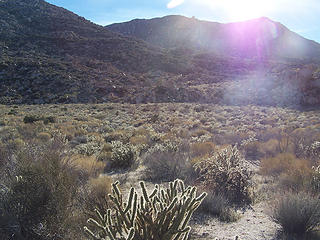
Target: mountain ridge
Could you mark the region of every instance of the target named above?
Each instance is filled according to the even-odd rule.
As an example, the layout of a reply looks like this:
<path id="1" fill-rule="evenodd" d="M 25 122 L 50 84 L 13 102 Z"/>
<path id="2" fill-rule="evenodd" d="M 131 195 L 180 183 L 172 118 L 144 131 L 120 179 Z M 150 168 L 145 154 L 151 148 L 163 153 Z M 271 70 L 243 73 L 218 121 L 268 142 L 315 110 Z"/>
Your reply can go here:
<path id="1" fill-rule="evenodd" d="M 241 55 L 200 50 L 183 45 L 172 48 L 164 48 L 143 40 L 110 31 L 104 27 L 95 24 L 65 9 L 57 7 L 42 0 L 1 0 L 0 8 L 0 104 L 83 103 L 121 102 L 132 103 L 171 102 L 190 102 L 224 104 L 247 104 L 291 106 L 320 104 L 320 87 L 319 64 L 313 61 L 308 55 L 306 59 L 286 59 L 250 56 L 246 58 Z M 166 36 L 179 35 L 168 28 Z M 256 53 L 251 48 L 244 48 L 243 53 Z M 196 42 L 204 39 L 195 37 Z M 180 26 L 185 27 L 183 20 Z"/>
<path id="2" fill-rule="evenodd" d="M 164 17 L 148 19 L 135 19 L 128 22 L 121 23 L 117 23 L 106 26 L 107 29 L 128 36 L 132 36 L 146 41 L 152 44 L 167 48 L 186 46 L 200 50 L 204 50 L 216 53 L 242 57 L 261 57 L 300 58 L 304 57 L 315 60 L 320 61 L 320 44 L 312 40 L 307 39 L 291 31 L 282 24 L 265 17 L 240 22 L 222 23 L 199 20 L 195 18 L 189 18 L 179 15 L 169 15 Z M 259 56 L 261 49 L 268 49 L 269 52 L 262 52 L 262 56 Z M 303 49 L 298 53 L 297 49 Z"/>

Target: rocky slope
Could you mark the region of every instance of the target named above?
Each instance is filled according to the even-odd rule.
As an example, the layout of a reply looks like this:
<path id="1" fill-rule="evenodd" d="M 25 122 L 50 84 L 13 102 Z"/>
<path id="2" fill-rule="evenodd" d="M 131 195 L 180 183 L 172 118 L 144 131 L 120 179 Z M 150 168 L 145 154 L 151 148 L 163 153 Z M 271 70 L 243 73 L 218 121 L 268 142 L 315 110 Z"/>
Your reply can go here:
<path id="1" fill-rule="evenodd" d="M 150 70 L 156 70 L 168 72 L 174 72 L 171 66 L 180 66 L 178 61 L 159 48 L 151 46 L 141 41 L 121 36 L 92 23 L 64 9 L 49 4 L 41 0 L 6 0 L 0 2 L 0 55 L 0 94 L 2 103 L 18 102 L 29 103 L 56 102 L 80 102 L 93 101 L 97 98 L 110 99 L 109 93 L 113 92 L 115 96 L 123 94 L 122 85 L 130 85 L 134 82 L 139 82 L 139 75 Z M 135 73 L 139 73 L 136 77 Z"/>
<path id="2" fill-rule="evenodd" d="M 133 32 L 135 28 L 140 34 L 142 39 L 117 33 L 109 29 L 95 24 L 65 9 L 49 4 L 42 0 L 1 0 L 0 8 L 0 104 L 84 103 L 99 102 L 125 102 L 136 103 L 159 102 L 197 102 L 231 104 L 285 105 L 287 106 L 320 105 L 319 65 L 314 56 L 305 52 L 300 59 L 302 48 L 290 51 L 291 55 L 298 58 L 273 58 L 265 54 L 257 56 L 257 48 L 244 45 L 226 48 L 219 45 L 219 37 L 225 36 L 223 32 L 217 35 L 217 40 L 208 45 L 203 34 L 205 28 L 200 24 L 207 24 L 209 29 L 218 29 L 220 24 L 211 23 L 174 16 L 162 18 L 158 28 L 126 24 L 113 26 L 123 26 Z M 246 35 L 258 36 L 268 38 L 269 35 L 249 28 L 257 22 L 271 23 L 267 18 L 239 24 L 248 31 Z M 198 47 L 190 47 L 182 42 L 183 48 L 178 42 L 181 31 L 186 33 L 185 39 L 196 30 L 200 33 L 187 41 L 199 43 Z M 183 20 L 181 27 L 171 27 L 161 22 L 178 18 Z M 302 39 L 315 48 L 311 51 L 316 57 L 318 44 Z M 289 51 L 285 46 L 277 45 L 282 52 Z M 209 52 L 205 49 L 209 46 L 217 45 Z M 230 24 L 229 29 L 238 24 Z M 256 41 L 254 36 L 251 41 Z M 234 40 L 234 44 L 240 41 Z"/>
<path id="3" fill-rule="evenodd" d="M 283 59 L 298 58 L 310 60 L 320 60 L 320 44 L 310 40 L 308 40 L 293 32 L 280 23 L 271 20 L 265 17 L 242 22 L 223 24 L 215 22 L 201 21 L 194 18 L 190 18 L 174 15 L 159 18 L 149 19 L 137 19 L 127 22 L 113 24 L 105 27 L 110 30 L 128 36 L 132 36 L 146 41 L 152 44 L 167 48 L 187 47 L 193 49 L 209 51 L 214 53 L 223 55 L 262 59 Z"/>

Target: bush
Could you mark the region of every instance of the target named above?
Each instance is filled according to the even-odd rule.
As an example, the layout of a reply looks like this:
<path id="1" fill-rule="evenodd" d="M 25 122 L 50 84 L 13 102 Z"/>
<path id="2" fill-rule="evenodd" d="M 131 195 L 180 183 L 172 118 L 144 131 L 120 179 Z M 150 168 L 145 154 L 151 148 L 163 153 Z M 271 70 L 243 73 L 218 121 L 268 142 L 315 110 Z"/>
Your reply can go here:
<path id="1" fill-rule="evenodd" d="M 211 154 L 216 148 L 215 144 L 211 142 L 200 142 L 198 143 L 193 143 L 190 147 L 191 152 L 193 157 L 203 156 L 207 154 Z"/>
<path id="2" fill-rule="evenodd" d="M 42 117 L 33 115 L 26 115 L 23 120 L 24 123 L 34 123 L 34 122 L 42 120 L 44 124 L 55 123 L 55 118 L 51 116 L 46 117 Z"/>
<path id="3" fill-rule="evenodd" d="M 260 172 L 264 175 L 267 175 L 278 176 L 283 173 L 289 172 L 290 170 L 296 168 L 300 168 L 303 164 L 304 166 L 304 161 L 300 159 L 296 158 L 297 157 L 293 154 L 289 153 L 281 153 L 271 158 L 265 158 L 261 160 L 260 168 Z"/>
<path id="4" fill-rule="evenodd" d="M 51 135 L 49 133 L 45 132 L 40 132 L 38 135 L 38 139 L 42 141 L 42 142 L 46 142 L 50 140 L 51 139 Z"/>
<path id="5" fill-rule="evenodd" d="M 89 177 L 96 177 L 101 173 L 102 173 L 105 167 L 105 163 L 101 162 L 102 161 L 97 161 L 95 157 L 93 156 L 87 157 L 89 156 L 77 155 L 73 155 L 70 162 L 74 167 L 74 168 L 78 170 L 83 178 L 84 179 L 89 179 Z"/>
<path id="6" fill-rule="evenodd" d="M 125 144 L 119 141 L 114 141 L 110 144 L 112 145 L 112 149 L 111 158 L 107 159 L 106 166 L 106 171 L 123 169 L 124 170 L 128 169 L 133 166 L 136 162 L 136 152 L 133 146 L 129 143 Z"/>
<path id="7" fill-rule="evenodd" d="M 236 221 L 239 217 L 231 207 L 227 198 L 222 194 L 221 193 L 209 192 L 207 196 L 203 201 L 198 210 L 198 211 L 203 213 L 205 214 L 209 214 L 217 217 L 222 221 L 228 222 L 232 222 Z"/>
<path id="8" fill-rule="evenodd" d="M 179 178 L 189 182 L 193 180 L 196 176 L 193 168 L 190 162 L 189 151 L 170 142 L 162 144 L 157 144 L 147 152 L 144 158 L 144 164 L 146 167 L 145 173 L 146 177 L 145 179 L 157 182 L 162 181 L 173 181 L 174 179 Z"/>
<path id="9" fill-rule="evenodd" d="M 200 175 L 200 179 L 205 188 L 213 192 L 218 193 L 222 193 L 232 203 L 248 203 L 252 201 L 251 196 L 253 185 L 252 179 L 253 173 L 249 169 L 244 160 L 241 156 L 236 146 L 223 149 L 218 152 L 212 157 L 206 160 L 197 163 L 195 167 L 198 169 Z"/>
<path id="10" fill-rule="evenodd" d="M 320 225 L 320 199 L 317 197 L 311 196 L 305 193 L 289 193 L 276 202 L 272 215 L 273 220 L 281 225 L 284 233 L 289 234 L 296 234 L 300 235 L 313 230 Z"/>
<path id="11" fill-rule="evenodd" d="M 28 115 L 24 117 L 23 122 L 26 123 L 33 123 L 40 120 L 40 117 L 32 115 Z"/>
<path id="12" fill-rule="evenodd" d="M 77 193 L 78 183 L 77 173 L 63 157 L 63 150 L 59 142 L 55 141 L 53 143 L 41 146 L 33 146 L 29 145 L 11 159 L 11 164 L 6 169 L 2 170 L 1 175 L 6 173 L 6 177 L 0 186 L 0 227 L 0 231 L 6 235 L 14 236 L 19 239 L 56 239 L 70 232 L 70 224 L 73 212 L 72 208 L 74 201 L 75 194 Z"/>
<path id="13" fill-rule="evenodd" d="M 204 212 L 202 213 L 210 214 L 214 216 L 220 216 L 220 215 L 223 211 L 229 207 L 229 202 L 227 198 L 222 194 L 220 193 L 208 192 L 208 194 L 206 198 L 204 200 L 199 208 L 199 211 Z"/>
<path id="14" fill-rule="evenodd" d="M 85 230 L 93 239 L 114 239 L 147 240 L 155 240 L 159 239 L 172 240 L 178 240 L 187 239 L 191 228 L 187 226 L 192 214 L 199 206 L 207 194 L 203 193 L 197 197 L 195 187 L 185 187 L 183 181 L 177 180 L 169 184 L 169 188 L 161 189 L 157 186 L 153 189 L 152 193 L 148 193 L 146 188 L 144 182 L 140 182 L 142 196 L 138 198 L 138 194 L 134 188 L 131 188 L 127 202 L 123 202 L 123 196 L 117 186 L 118 182 L 112 185 L 113 193 L 109 196 L 114 205 L 113 209 L 109 209 L 104 213 L 97 211 L 97 217 L 94 219 L 90 219 L 87 221 L 100 230 L 94 231 L 86 227 Z"/>
<path id="15" fill-rule="evenodd" d="M 109 201 L 108 196 L 111 192 L 111 188 L 112 180 L 110 177 L 106 176 L 100 176 L 102 177 L 94 178 L 90 179 L 85 189 L 86 191 L 84 202 L 85 213 L 89 214 L 92 218 L 96 215 L 94 213 L 95 209 L 99 210 L 101 212 L 106 212 L 109 207 Z"/>

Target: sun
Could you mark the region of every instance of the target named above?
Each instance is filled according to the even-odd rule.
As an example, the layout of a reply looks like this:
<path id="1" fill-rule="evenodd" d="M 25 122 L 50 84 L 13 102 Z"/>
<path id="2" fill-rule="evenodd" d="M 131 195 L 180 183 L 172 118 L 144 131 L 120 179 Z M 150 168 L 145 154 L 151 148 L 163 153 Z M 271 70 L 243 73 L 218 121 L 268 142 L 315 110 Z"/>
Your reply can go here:
<path id="1" fill-rule="evenodd" d="M 272 0 L 266 1 L 268 0 L 205 0 L 207 4 L 209 4 L 212 8 L 217 9 L 217 8 L 222 10 L 228 17 L 230 21 L 241 21 L 259 17 L 264 16 L 266 16 L 270 10 L 272 6 L 271 1 L 272 3 Z"/>

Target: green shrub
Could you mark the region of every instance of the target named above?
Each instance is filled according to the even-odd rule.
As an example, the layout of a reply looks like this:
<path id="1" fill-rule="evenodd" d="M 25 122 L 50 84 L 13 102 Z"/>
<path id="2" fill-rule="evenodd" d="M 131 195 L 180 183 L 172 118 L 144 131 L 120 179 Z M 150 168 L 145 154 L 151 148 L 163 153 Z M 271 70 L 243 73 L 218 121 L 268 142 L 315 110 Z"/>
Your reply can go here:
<path id="1" fill-rule="evenodd" d="M 23 122 L 26 123 L 33 123 L 40 120 L 40 118 L 41 117 L 32 115 L 28 115 L 24 117 Z"/>
<path id="2" fill-rule="evenodd" d="M 300 193 L 290 193 L 286 195 L 276 202 L 272 215 L 273 220 L 281 225 L 284 233 L 289 234 L 296 234 L 300 235 L 313 230 L 320 225 L 320 198 L 309 195 L 303 192 Z"/>
<path id="3" fill-rule="evenodd" d="M 44 121 L 43 122 L 44 124 L 55 123 L 56 121 L 55 117 L 51 116 L 47 116 L 49 117 L 43 117 L 40 119 Z"/>
<path id="4" fill-rule="evenodd" d="M 94 231 L 86 227 L 85 230 L 93 239 L 154 240 L 160 239 L 171 240 L 178 240 L 187 239 L 191 228 L 187 225 L 193 212 L 197 209 L 207 194 L 203 193 L 197 197 L 195 187 L 185 187 L 181 180 L 176 180 L 169 184 L 169 188 L 165 189 L 161 189 L 157 185 L 150 195 L 147 191 L 144 182 L 140 182 L 142 194 L 139 198 L 135 189 L 131 188 L 127 201 L 123 202 L 123 196 L 117 186 L 118 182 L 113 185 L 113 193 L 109 196 L 114 205 L 113 209 L 108 209 L 106 213 L 97 212 L 97 218 L 93 219 L 91 218 L 87 221 L 100 230 Z"/>
<path id="5" fill-rule="evenodd" d="M 23 120 L 24 123 L 34 123 L 34 122 L 42 120 L 44 124 L 55 123 L 55 121 L 56 121 L 54 117 L 50 116 L 46 117 L 42 117 L 33 115 L 26 115 Z"/>
<path id="6" fill-rule="evenodd" d="M 223 149 L 218 152 L 212 157 L 208 159 L 195 164 L 196 169 L 199 171 L 200 179 L 205 188 L 210 191 L 223 194 L 231 203 L 250 203 L 252 199 L 251 198 L 253 186 L 252 177 L 254 173 L 250 170 L 245 161 L 241 156 L 236 146 Z"/>

